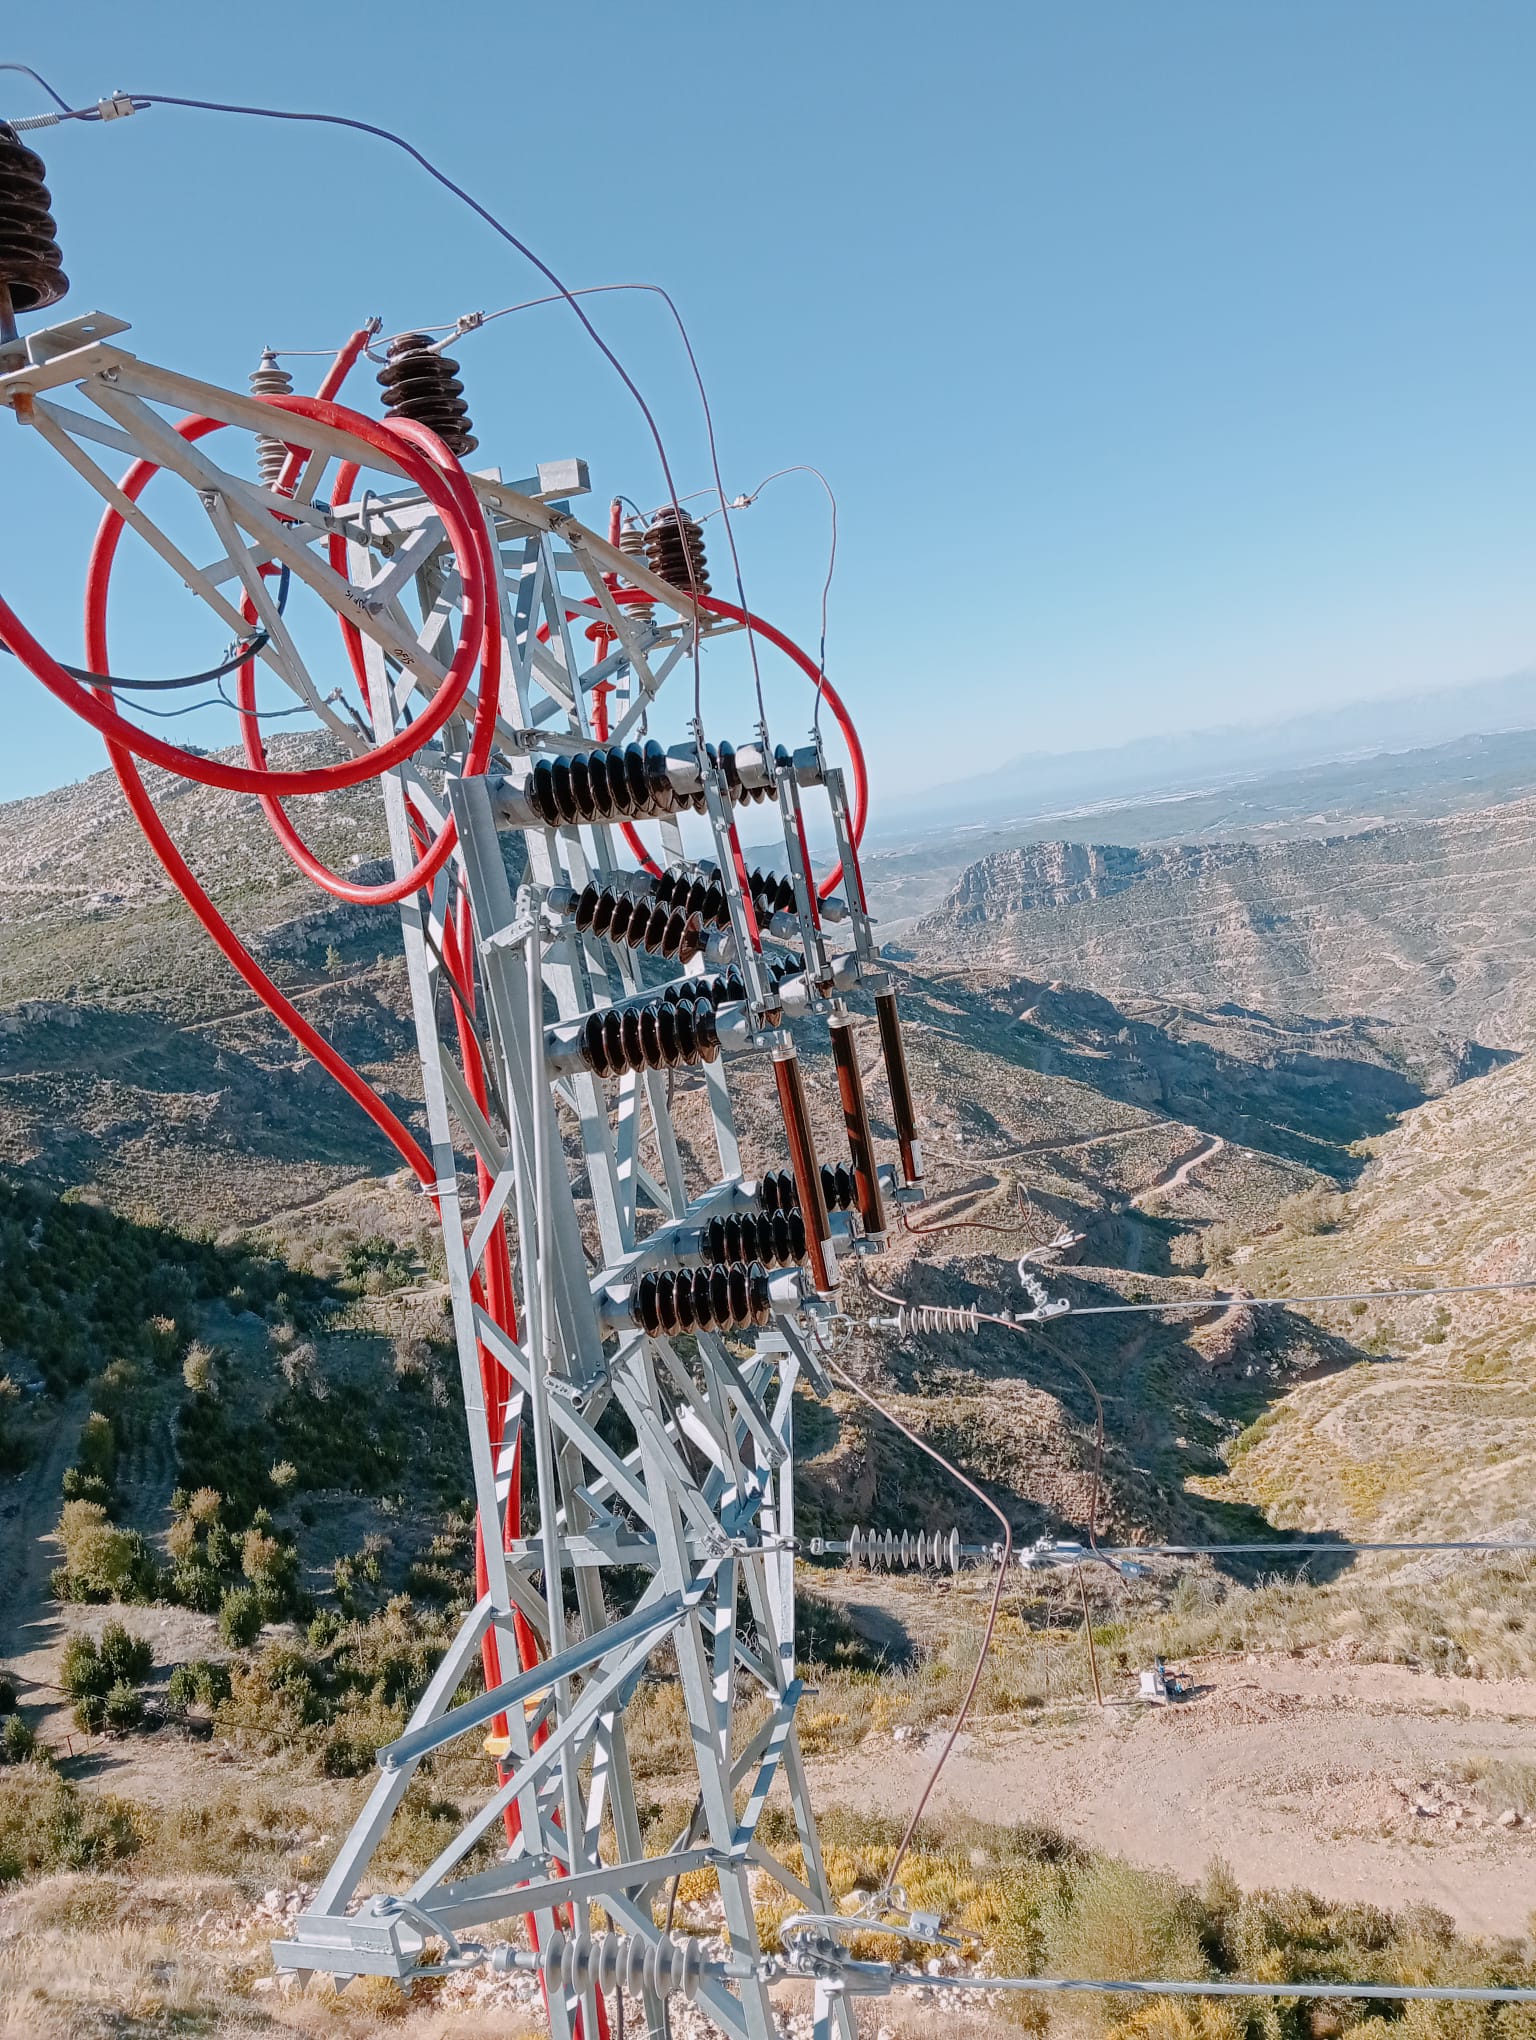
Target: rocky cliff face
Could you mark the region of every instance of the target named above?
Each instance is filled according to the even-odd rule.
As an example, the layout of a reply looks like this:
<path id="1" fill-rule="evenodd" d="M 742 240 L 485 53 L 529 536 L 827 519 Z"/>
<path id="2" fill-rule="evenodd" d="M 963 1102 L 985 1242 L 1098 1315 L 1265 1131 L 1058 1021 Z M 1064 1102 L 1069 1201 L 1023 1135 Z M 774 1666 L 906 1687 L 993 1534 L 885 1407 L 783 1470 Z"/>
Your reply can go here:
<path id="1" fill-rule="evenodd" d="M 1522 800 L 1470 814 L 1386 826 L 1353 835 L 1264 845 L 1233 843 L 1143 849 L 1064 843 L 1032 844 L 987 857 L 964 871 L 940 909 L 919 923 L 913 943 L 923 964 L 966 960 L 1085 986 L 1116 996 L 1137 993 L 1215 1007 L 1228 1004 L 1310 1015 L 1369 1014 L 1460 1031 L 1489 1042 L 1522 1046 L 1536 1017 L 1536 801 Z"/>

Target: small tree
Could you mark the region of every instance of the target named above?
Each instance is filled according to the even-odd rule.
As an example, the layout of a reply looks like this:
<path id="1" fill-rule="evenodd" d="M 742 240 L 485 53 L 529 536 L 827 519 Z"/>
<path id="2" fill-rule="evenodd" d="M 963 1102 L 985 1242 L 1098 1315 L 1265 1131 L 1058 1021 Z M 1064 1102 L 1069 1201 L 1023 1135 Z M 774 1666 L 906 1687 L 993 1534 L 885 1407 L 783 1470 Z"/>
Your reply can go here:
<path id="1" fill-rule="evenodd" d="M 0 1764 L 16 1764 L 28 1761 L 37 1753 L 37 1740 L 34 1732 L 19 1713 L 10 1713 L 0 1731 Z"/>
<path id="2" fill-rule="evenodd" d="M 215 1356 L 213 1350 L 201 1341 L 194 1341 L 188 1348 L 183 1360 L 182 1369 L 184 1382 L 189 1391 L 195 1394 L 207 1393 L 212 1390 Z"/>
<path id="3" fill-rule="evenodd" d="M 153 1666 L 153 1648 L 147 1640 L 134 1636 L 120 1621 L 110 1621 L 103 1627 L 97 1653 L 113 1682 L 137 1683 L 147 1677 Z"/>
<path id="4" fill-rule="evenodd" d="M 103 1704 L 106 1723 L 114 1731 L 122 1733 L 138 1727 L 143 1723 L 145 1709 L 143 1697 L 136 1687 L 125 1680 L 118 1680 L 108 1691 Z"/>
<path id="5" fill-rule="evenodd" d="M 59 1679 L 64 1691 L 77 1701 L 86 1695 L 103 1695 L 111 1682 L 111 1674 L 103 1664 L 95 1642 L 90 1636 L 81 1634 L 71 1637 L 65 1646 L 60 1662 Z"/>
<path id="6" fill-rule="evenodd" d="M 65 1503 L 57 1531 L 65 1553 L 65 1566 L 54 1577 L 65 1598 L 96 1601 L 146 1599 L 156 1586 L 156 1569 L 147 1545 L 139 1533 L 120 1529 L 109 1521 L 105 1507 L 99 1502 L 78 1499 Z"/>
<path id="7" fill-rule="evenodd" d="M 219 1623 L 221 1639 L 232 1648 L 245 1648 L 254 1642 L 261 1629 L 261 1610 L 255 1593 L 250 1588 L 232 1588 L 225 1593 L 220 1606 Z"/>
<path id="8" fill-rule="evenodd" d="M 109 1483 L 115 1467 L 116 1443 L 112 1420 L 100 1411 L 91 1411 L 82 1427 L 78 1450 L 78 1464 L 84 1473 L 93 1474 Z"/>

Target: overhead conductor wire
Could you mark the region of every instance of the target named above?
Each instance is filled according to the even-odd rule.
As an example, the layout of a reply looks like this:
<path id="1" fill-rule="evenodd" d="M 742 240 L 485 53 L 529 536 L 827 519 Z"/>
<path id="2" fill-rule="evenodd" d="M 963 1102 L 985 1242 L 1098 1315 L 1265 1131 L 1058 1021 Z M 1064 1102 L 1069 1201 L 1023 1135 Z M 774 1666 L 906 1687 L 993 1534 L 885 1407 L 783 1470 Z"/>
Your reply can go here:
<path id="1" fill-rule="evenodd" d="M 923 1787 L 882 1881 L 881 1899 L 889 1898 L 901 1864 L 910 1848 L 927 1803 L 954 1748 L 974 1700 L 990 1652 L 1012 1555 L 1012 1530 L 1005 1513 L 969 1476 L 929 1442 L 920 1437 L 828 1354 L 824 1364 L 856 1396 L 969 1491 L 997 1520 L 1002 1532 L 1002 1547 L 982 1638 L 974 1668 L 954 1722 Z"/>

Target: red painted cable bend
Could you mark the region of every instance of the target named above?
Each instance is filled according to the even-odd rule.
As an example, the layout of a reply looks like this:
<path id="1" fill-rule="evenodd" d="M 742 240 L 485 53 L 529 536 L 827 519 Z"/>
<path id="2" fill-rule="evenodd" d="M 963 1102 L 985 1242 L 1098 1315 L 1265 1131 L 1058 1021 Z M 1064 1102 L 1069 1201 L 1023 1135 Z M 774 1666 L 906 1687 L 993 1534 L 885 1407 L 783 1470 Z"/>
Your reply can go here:
<path id="1" fill-rule="evenodd" d="M 429 1189 L 435 1185 L 436 1173 L 427 1154 L 398 1117 L 265 974 L 217 910 L 170 837 L 147 792 L 134 759 L 120 746 L 108 743 L 109 759 L 130 807 L 164 868 L 202 926 L 241 978 L 375 1124 Z"/>
<path id="2" fill-rule="evenodd" d="M 855 849 L 861 840 L 867 816 L 868 798 L 867 768 L 857 730 L 846 707 L 815 661 L 786 635 L 760 617 L 711 595 L 701 596 L 699 605 L 712 613 L 746 625 L 791 658 L 817 686 L 838 725 L 849 754 L 853 782 L 850 830 Z M 818 885 L 818 898 L 826 900 L 844 877 L 841 862 Z"/>
<path id="3" fill-rule="evenodd" d="M 455 490 L 467 524 L 479 541 L 475 554 L 483 592 L 479 691 L 465 772 L 472 776 L 484 772 L 494 742 L 501 670 L 501 633 L 495 592 L 495 566 L 485 522 L 466 477 L 453 455 L 429 429 L 412 421 L 399 420 L 394 428 L 415 441 L 441 468 Z M 411 869 L 392 880 L 372 885 L 349 880 L 334 872 L 312 852 L 275 797 L 263 794 L 260 801 L 275 835 L 295 865 L 320 888 L 335 897 L 357 904 L 393 904 L 410 896 L 433 878 L 451 853 L 458 837 L 451 817 Z M 256 714 L 254 659 L 248 659 L 238 671 L 242 737 L 248 763 L 266 771 L 267 759 Z M 359 635 L 352 626 L 345 643 L 368 706 Z M 348 461 L 338 473 L 338 494 L 344 481 L 349 489 L 359 470 Z M 340 534 L 332 534 L 331 549 L 334 566 Z M 340 570 L 345 573 L 345 549 L 342 541 Z M 467 581 L 467 562 L 462 563 L 460 580 Z"/>
<path id="4" fill-rule="evenodd" d="M 850 828 L 855 850 L 861 842 L 867 817 L 868 799 L 867 768 L 859 735 L 845 704 L 812 658 L 788 636 L 758 616 L 712 595 L 698 597 L 699 606 L 711 613 L 746 625 L 792 659 L 818 688 L 840 729 L 848 750 L 853 780 L 853 792 Z M 626 840 L 652 875 L 659 875 L 659 867 L 651 860 L 630 824 L 621 825 Z M 818 899 L 827 900 L 844 876 L 841 862 L 818 885 Z M 620 588 L 614 591 L 616 601 L 651 604 L 655 599 L 641 590 Z M 600 605 L 588 600 L 567 613 L 573 618 Z M 848 875 L 852 883 L 859 884 L 858 872 Z M 547 624 L 540 627 L 541 636 L 547 635 Z"/>
<path id="5" fill-rule="evenodd" d="M 334 400 L 376 328 L 369 326 L 356 330 L 339 352 L 322 380 L 315 395 L 322 401 Z M 297 484 L 302 469 L 309 458 L 309 450 L 289 444 L 284 466 L 275 485 L 276 493 L 290 495 Z"/>
<path id="6" fill-rule="evenodd" d="M 388 742 L 359 757 L 298 771 L 258 771 L 194 754 L 139 729 L 122 716 L 103 691 L 92 691 L 63 670 L 0 597 L 0 634 L 39 681 L 103 735 L 138 756 L 197 782 L 239 792 L 280 795 L 319 792 L 365 783 L 409 757 L 439 731 L 461 702 L 478 660 L 485 632 L 486 591 L 477 570 L 464 577 L 460 636 L 447 676 L 419 719 Z M 266 401 L 352 434 L 389 455 L 434 504 L 460 562 L 479 565 L 481 520 L 466 518 L 455 483 L 415 449 L 402 432 L 344 408 L 304 397 L 286 396 Z M 87 616 L 100 642 L 86 656 L 97 670 L 108 671 L 104 647 L 105 600 L 111 565 L 123 527 L 122 515 L 109 507 L 103 518 L 92 553 L 87 586 Z M 156 464 L 141 460 L 119 484 L 134 499 L 157 471 Z M 222 421 L 192 417 L 176 428 L 189 441 L 220 428 Z"/>

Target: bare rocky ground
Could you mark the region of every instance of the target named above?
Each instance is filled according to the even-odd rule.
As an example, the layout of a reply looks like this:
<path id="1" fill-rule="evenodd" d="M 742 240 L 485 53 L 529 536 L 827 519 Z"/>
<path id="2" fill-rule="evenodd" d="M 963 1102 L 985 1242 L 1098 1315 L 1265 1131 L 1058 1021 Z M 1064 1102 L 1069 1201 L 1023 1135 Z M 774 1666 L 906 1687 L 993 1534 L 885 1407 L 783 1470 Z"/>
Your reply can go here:
<path id="1" fill-rule="evenodd" d="M 1488 1761 L 1526 1761 L 1536 1740 L 1536 1681 L 1467 1682 L 1373 1666 L 1364 1669 L 1267 1655 L 1240 1660 L 1182 1660 L 1168 1668 L 1190 1686 L 1189 1698 L 1157 1707 L 1132 1698 L 1130 1682 L 1106 1691 L 1105 1707 L 1075 1706 L 1024 1730 L 984 1724 L 962 1736 L 934 1794 L 935 1816 L 961 1812 L 998 1822 L 1045 1822 L 1083 1842 L 1193 1879 L 1223 1860 L 1246 1889 L 1302 1885 L 1327 1897 L 1386 1905 L 1433 1904 L 1471 1933 L 1522 1935 L 1536 1908 L 1536 1822 L 1464 1780 Z M 812 1761 L 810 1777 L 819 1800 L 897 1814 L 909 1808 L 933 1765 L 942 1736 L 871 1737 L 850 1755 Z"/>

